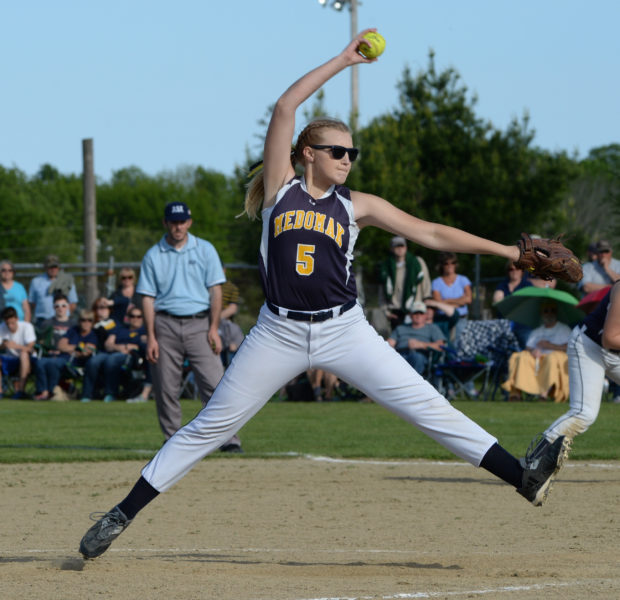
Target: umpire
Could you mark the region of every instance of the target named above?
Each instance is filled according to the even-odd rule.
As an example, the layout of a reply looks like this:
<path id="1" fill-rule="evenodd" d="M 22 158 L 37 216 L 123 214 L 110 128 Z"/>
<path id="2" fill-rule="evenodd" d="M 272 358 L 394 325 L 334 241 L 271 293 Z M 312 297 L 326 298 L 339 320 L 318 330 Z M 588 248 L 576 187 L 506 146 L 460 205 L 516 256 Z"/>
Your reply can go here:
<path id="1" fill-rule="evenodd" d="M 220 355 L 222 344 L 218 331 L 222 302 L 221 284 L 225 282 L 225 275 L 217 252 L 212 244 L 189 233 L 192 222 L 190 209 L 184 202 L 170 202 L 165 207 L 163 225 L 167 232 L 158 243 L 150 248 L 143 258 L 137 290 L 143 297 L 143 310 L 147 332 L 146 357 L 153 366 L 153 385 L 160 426 L 167 440 L 182 426 L 182 414 L 179 399 L 182 384 L 184 363 L 187 358 L 193 373 L 203 406 L 207 404 L 224 371 Z M 221 450 L 240 452 L 242 447 L 236 435 Z"/>

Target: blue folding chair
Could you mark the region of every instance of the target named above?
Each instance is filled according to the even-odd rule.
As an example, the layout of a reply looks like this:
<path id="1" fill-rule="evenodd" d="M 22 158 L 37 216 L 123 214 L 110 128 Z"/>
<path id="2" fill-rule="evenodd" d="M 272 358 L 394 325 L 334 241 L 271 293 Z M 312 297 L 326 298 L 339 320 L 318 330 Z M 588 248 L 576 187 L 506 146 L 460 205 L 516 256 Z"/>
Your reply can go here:
<path id="1" fill-rule="evenodd" d="M 512 330 L 510 321 L 505 319 L 494 319 L 481 321 L 469 320 L 456 342 L 454 348 L 447 347 L 444 360 L 436 364 L 433 375 L 435 385 L 440 392 L 450 400 L 462 394 L 471 399 L 493 400 L 507 369 L 508 359 L 513 352 L 519 349 L 519 343 Z"/>

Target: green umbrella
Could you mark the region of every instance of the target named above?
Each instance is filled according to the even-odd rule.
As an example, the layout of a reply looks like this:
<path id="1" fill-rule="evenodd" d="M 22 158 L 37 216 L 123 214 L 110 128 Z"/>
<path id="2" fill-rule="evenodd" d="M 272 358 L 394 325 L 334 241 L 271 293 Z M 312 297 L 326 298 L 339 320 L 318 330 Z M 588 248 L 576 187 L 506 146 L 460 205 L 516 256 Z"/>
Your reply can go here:
<path id="1" fill-rule="evenodd" d="M 558 308 L 558 321 L 568 325 L 573 326 L 584 319 L 586 313 L 577 307 L 578 300 L 569 293 L 551 288 L 541 288 L 530 286 L 518 290 L 494 305 L 498 312 L 507 319 L 521 324 L 533 329 L 542 324 L 540 307 L 544 302 L 554 301 Z"/>

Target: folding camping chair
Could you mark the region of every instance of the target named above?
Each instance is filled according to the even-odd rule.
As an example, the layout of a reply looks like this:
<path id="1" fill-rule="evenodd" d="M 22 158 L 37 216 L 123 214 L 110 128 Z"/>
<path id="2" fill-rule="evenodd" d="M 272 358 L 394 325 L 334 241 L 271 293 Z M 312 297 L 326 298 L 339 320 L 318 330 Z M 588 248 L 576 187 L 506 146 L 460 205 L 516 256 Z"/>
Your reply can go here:
<path id="1" fill-rule="evenodd" d="M 509 355 L 520 348 L 509 321 L 504 318 L 480 321 L 469 320 L 458 338 L 454 349 L 448 348 L 444 359 L 435 366 L 433 378 L 438 390 L 450 400 L 461 393 L 471 399 L 493 400 L 506 371 Z M 475 383 L 480 383 L 480 390 L 476 392 Z"/>

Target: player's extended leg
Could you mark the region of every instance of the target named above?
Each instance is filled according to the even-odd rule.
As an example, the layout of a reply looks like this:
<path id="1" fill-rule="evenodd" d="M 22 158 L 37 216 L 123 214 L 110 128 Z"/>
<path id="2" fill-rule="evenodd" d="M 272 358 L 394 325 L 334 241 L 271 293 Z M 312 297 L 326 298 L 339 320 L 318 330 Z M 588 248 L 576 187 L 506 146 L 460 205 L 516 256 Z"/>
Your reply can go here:
<path id="1" fill-rule="evenodd" d="M 543 435 L 547 441 L 552 442 L 559 436 L 563 435 L 570 439 L 581 433 L 585 432 L 598 416 L 603 390 L 605 373 L 606 369 L 605 364 L 606 359 L 617 363 L 610 369 L 616 376 L 620 375 L 620 358 L 604 350 L 579 329 L 575 329 L 571 335 L 567 348 L 570 389 L 570 409 L 547 428 Z"/>
<path id="2" fill-rule="evenodd" d="M 273 315 L 268 309 L 263 308 L 258 322 L 247 336 L 207 405 L 194 419 L 178 431 L 143 470 L 142 475 L 154 488 L 162 493 L 182 478 L 196 463 L 219 447 L 242 428 L 283 385 L 308 368 L 307 340 L 302 324 Z"/>
<path id="3" fill-rule="evenodd" d="M 175 433 L 142 471 L 142 475 L 128 496 L 110 511 L 97 516 L 97 522 L 86 532 L 80 544 L 80 551 L 85 558 L 94 558 L 102 554 L 132 521 L 135 515 L 160 492 L 165 491 L 182 478 L 197 462 L 218 448 L 256 414 L 260 409 L 282 386 L 309 367 L 307 331 L 302 324 L 276 316 L 263 306 L 257 323 L 247 336 L 207 405 L 193 420 Z"/>
<path id="4" fill-rule="evenodd" d="M 337 319 L 313 325 L 311 347 L 316 337 L 317 349 L 311 353 L 312 366 L 328 370 L 349 383 L 380 404 L 412 424 L 460 457 L 477 466 L 489 449 L 498 440 L 455 408 L 427 381 L 412 368 L 367 322 L 360 307 L 356 307 Z"/>
<path id="5" fill-rule="evenodd" d="M 220 381 L 224 373 L 224 367 L 220 355 L 215 353 L 206 341 L 210 322 L 210 319 L 186 320 L 183 325 L 183 345 L 185 349 L 186 356 L 189 361 L 199 393 L 203 408 L 207 405 L 217 385 Z M 224 447 L 241 449 L 241 440 L 235 435 L 224 443 Z"/>
<path id="6" fill-rule="evenodd" d="M 437 441 L 458 456 L 476 466 L 481 466 L 515 487 L 520 493 L 538 507 L 546 499 L 553 476 L 558 472 L 565 454 L 565 438 L 561 437 L 540 456 L 526 462 L 525 467 L 497 443 L 495 438 L 453 406 L 426 381 L 409 366 L 407 362 L 376 333 L 366 320 L 359 306 L 338 318 L 315 326 L 310 335 L 311 361 L 313 367 L 327 369 L 354 386 Z"/>

